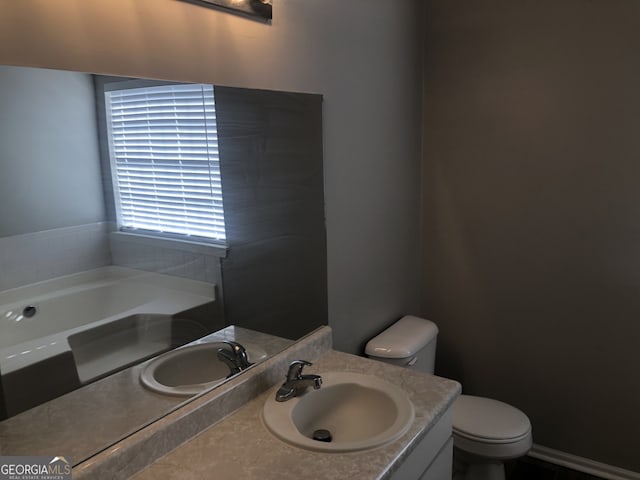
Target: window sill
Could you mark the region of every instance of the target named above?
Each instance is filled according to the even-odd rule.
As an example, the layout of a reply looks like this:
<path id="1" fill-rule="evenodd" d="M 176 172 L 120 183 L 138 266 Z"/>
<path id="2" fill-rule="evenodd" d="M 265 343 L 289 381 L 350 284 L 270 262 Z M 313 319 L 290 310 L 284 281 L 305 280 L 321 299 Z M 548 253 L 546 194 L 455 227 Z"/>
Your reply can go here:
<path id="1" fill-rule="evenodd" d="M 155 247 L 172 249 L 192 253 L 211 255 L 221 258 L 226 258 L 228 251 L 228 247 L 202 242 L 177 239 L 164 238 L 125 232 L 116 231 L 109 235 L 116 241 L 123 241 Z"/>

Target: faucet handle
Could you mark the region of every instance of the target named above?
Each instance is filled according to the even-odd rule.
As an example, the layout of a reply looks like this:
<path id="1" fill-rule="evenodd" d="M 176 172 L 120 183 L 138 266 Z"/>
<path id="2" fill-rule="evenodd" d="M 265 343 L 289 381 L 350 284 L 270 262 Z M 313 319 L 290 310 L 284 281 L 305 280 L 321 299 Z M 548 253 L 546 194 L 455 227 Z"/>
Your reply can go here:
<path id="1" fill-rule="evenodd" d="M 310 366 L 313 364 L 305 360 L 296 360 L 291 362 L 289 366 L 288 372 L 286 378 L 287 381 L 290 381 L 301 378 L 302 371 L 305 366 Z"/>

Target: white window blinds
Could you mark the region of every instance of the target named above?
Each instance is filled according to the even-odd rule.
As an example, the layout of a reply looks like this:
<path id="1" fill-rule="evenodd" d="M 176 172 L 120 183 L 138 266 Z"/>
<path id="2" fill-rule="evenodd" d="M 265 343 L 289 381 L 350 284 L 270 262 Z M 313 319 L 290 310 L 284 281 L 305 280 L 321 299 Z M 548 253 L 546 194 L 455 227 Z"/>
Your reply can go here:
<path id="1" fill-rule="evenodd" d="M 225 241 L 225 233 L 213 87 L 209 85 L 164 85 L 105 92 L 105 100 L 112 171 L 119 227 L 124 230 L 132 229 L 200 237 L 221 241 Z"/>

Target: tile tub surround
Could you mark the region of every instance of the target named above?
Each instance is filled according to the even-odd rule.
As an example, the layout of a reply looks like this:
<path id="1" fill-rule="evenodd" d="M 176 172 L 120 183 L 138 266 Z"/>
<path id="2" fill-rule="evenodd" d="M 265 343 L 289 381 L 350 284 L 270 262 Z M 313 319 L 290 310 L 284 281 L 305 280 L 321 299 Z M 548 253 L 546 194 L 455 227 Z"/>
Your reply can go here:
<path id="1" fill-rule="evenodd" d="M 416 411 L 416 417 L 408 433 L 391 444 L 368 451 L 337 454 L 318 453 L 296 448 L 277 439 L 263 426 L 260 416 L 265 400 L 272 392 L 263 392 L 223 420 L 157 461 L 135 476 L 134 480 L 145 480 L 219 478 L 241 478 L 245 480 L 263 480 L 289 478 L 333 480 L 337 478 L 382 479 L 389 478 L 449 407 L 460 393 L 460 386 L 457 382 L 347 354 L 329 350 L 304 371 L 308 373 L 319 373 L 333 371 L 347 371 L 374 375 L 403 388 L 410 396 Z M 289 361 L 301 357 L 288 353 L 280 356 L 288 358 L 284 363 L 274 359 L 273 366 L 279 363 L 279 374 L 271 377 L 281 381 Z"/>
<path id="2" fill-rule="evenodd" d="M 147 362 L 134 366 L 10 418 L 0 423 L 0 455 L 63 455 L 77 463 L 95 454 L 108 446 L 173 410 L 185 402 L 186 398 L 161 395 L 144 388 L 140 383 L 139 374 Z M 290 346 L 292 341 L 242 328 L 231 326 L 193 342 L 229 340 L 258 344 L 271 356 Z"/>

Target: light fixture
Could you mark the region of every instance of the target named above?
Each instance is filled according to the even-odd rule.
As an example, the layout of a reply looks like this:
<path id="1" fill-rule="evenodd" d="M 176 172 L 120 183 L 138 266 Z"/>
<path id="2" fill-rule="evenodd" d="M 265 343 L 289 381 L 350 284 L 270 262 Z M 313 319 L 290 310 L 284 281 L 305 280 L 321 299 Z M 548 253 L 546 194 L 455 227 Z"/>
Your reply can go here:
<path id="1" fill-rule="evenodd" d="M 272 20 L 272 7 L 271 0 L 186 0 L 193 3 L 216 7 L 226 10 L 266 20 Z"/>

